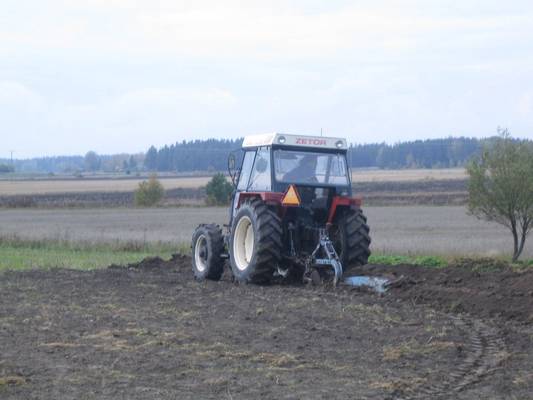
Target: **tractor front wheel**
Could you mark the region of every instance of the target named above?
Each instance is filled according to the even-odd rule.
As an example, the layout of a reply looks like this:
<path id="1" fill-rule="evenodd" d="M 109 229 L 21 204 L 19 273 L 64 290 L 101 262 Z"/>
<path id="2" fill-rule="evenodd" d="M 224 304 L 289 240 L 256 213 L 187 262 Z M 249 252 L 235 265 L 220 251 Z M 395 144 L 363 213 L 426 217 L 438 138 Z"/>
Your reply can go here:
<path id="1" fill-rule="evenodd" d="M 197 280 L 203 280 L 207 279 L 214 280 L 219 280 L 223 272 L 224 262 L 222 255 L 224 246 L 222 232 L 219 226 L 215 224 L 201 224 L 195 231 L 192 238 L 192 262 L 193 272 Z"/>
<path id="2" fill-rule="evenodd" d="M 233 274 L 238 282 L 267 283 L 272 279 L 275 270 L 280 262 L 282 247 L 281 238 L 282 232 L 281 221 L 277 214 L 266 206 L 260 199 L 253 199 L 244 203 L 237 211 L 232 224 L 229 245 L 230 262 Z"/>

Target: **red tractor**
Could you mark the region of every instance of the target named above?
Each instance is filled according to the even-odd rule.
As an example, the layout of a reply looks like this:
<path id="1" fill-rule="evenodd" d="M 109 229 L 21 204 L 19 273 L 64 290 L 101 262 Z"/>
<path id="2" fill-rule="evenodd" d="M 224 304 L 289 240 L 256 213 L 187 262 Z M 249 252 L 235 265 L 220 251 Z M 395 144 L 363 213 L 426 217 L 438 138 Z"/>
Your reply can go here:
<path id="1" fill-rule="evenodd" d="M 244 152 L 239 170 L 235 170 L 235 155 L 229 156 L 230 174 L 235 187 L 230 214 L 230 219 L 224 233 L 217 224 L 202 224 L 195 231 L 192 238 L 192 264 L 195 277 L 200 280 L 208 279 L 217 280 L 221 278 L 226 260 L 229 259 L 234 278 L 240 282 L 267 283 L 275 277 L 295 278 L 316 283 L 331 279 L 335 285 L 342 277 L 345 269 L 367 263 L 370 252 L 370 238 L 367 220 L 362 211 L 360 198 L 352 197 L 351 179 L 346 158 L 348 147 L 345 139 L 325 137 L 303 136 L 275 133 L 246 137 L 241 148 Z"/>

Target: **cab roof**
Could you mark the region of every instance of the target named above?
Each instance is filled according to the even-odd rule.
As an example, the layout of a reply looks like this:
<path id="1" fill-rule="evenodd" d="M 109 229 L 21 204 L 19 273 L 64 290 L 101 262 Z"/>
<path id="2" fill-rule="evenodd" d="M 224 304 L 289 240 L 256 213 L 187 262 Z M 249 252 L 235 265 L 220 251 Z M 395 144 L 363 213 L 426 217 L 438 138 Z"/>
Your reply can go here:
<path id="1" fill-rule="evenodd" d="M 253 148 L 262 146 L 277 145 L 291 147 L 302 147 L 326 149 L 347 150 L 347 143 L 346 139 L 342 138 L 315 136 L 287 134 L 283 133 L 269 133 L 267 134 L 253 135 L 245 137 L 242 146 L 244 148 Z"/>

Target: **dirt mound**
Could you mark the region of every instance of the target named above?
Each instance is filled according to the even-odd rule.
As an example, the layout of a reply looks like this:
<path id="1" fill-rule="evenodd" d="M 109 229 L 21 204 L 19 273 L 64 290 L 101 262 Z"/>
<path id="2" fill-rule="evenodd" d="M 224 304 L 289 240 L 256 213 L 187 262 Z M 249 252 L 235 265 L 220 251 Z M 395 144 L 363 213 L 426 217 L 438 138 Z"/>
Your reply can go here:
<path id="1" fill-rule="evenodd" d="M 409 265 L 386 266 L 382 265 L 368 265 L 359 269 L 357 273 L 379 276 L 387 276 L 396 281 L 389 293 L 392 297 L 417 303 L 429 304 L 438 309 L 448 312 L 460 313 L 465 312 L 483 318 L 490 318 L 499 317 L 527 323 L 533 323 L 533 269 L 521 272 L 512 270 L 503 263 L 491 260 L 470 260 L 464 259 L 456 265 L 441 269 L 435 269 L 424 267 Z"/>
<path id="2" fill-rule="evenodd" d="M 113 269 L 146 270 L 163 271 L 166 269 L 171 269 L 182 268 L 190 265 L 190 259 L 188 256 L 180 254 L 174 254 L 168 261 L 156 256 L 157 257 L 148 257 L 137 263 L 132 263 L 125 266 L 121 265 L 114 264 L 109 266 L 108 269 Z"/>
<path id="3" fill-rule="evenodd" d="M 414 304 L 426 304 L 445 312 L 468 313 L 481 318 L 496 318 L 510 319 L 525 323 L 533 323 L 533 270 L 516 271 L 511 269 L 505 262 L 493 259 L 469 259 L 465 258 L 446 268 L 432 268 L 410 265 L 378 265 L 374 264 L 361 267 L 351 274 L 355 275 L 384 276 L 394 281 L 385 297 L 385 301 L 395 301 L 399 299 Z M 108 267 L 114 269 L 143 270 L 159 272 L 183 270 L 189 272 L 191 261 L 189 256 L 177 254 L 167 261 L 157 257 L 147 258 L 138 263 L 121 266 L 115 265 Z M 227 267 L 223 280 L 230 281 L 231 277 Z M 332 290 L 328 287 L 322 290 Z M 353 288 L 344 288 L 349 291 Z"/>

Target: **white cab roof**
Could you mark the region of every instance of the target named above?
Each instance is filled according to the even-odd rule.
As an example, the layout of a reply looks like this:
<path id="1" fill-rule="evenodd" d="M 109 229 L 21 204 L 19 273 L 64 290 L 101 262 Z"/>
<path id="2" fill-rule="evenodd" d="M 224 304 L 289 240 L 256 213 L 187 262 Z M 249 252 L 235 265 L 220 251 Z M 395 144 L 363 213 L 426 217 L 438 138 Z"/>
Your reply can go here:
<path id="1" fill-rule="evenodd" d="M 268 133 L 270 134 L 253 135 L 245 137 L 242 146 L 243 148 L 247 148 L 263 146 L 276 145 L 303 147 L 329 149 L 336 149 L 347 150 L 347 141 L 343 138 L 325 137 L 319 136 L 297 135 L 281 133 Z"/>

